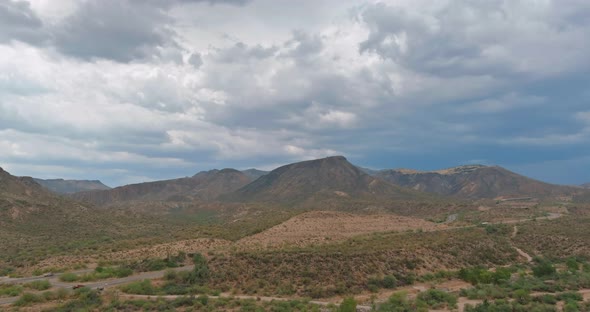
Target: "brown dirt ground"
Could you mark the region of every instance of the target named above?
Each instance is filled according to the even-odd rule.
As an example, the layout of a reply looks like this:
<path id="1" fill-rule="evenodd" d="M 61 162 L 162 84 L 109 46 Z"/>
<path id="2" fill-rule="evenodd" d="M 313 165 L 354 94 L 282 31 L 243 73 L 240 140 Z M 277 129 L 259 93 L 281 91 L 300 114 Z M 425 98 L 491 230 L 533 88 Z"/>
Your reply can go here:
<path id="1" fill-rule="evenodd" d="M 360 235 L 378 232 L 383 232 L 417 230 L 429 231 L 443 229 L 447 226 L 415 218 L 399 216 L 388 214 L 360 215 L 329 211 L 316 211 L 305 213 L 294 217 L 263 232 L 238 240 L 238 246 L 245 247 L 277 247 L 287 245 L 303 246 L 312 244 L 325 243 L 341 240 Z"/>
<path id="2" fill-rule="evenodd" d="M 34 267 L 39 268 L 66 268 L 71 267 L 76 264 L 84 264 L 91 268 L 96 265 L 99 261 L 113 262 L 120 261 L 127 261 L 142 260 L 148 258 L 164 258 L 168 255 L 175 255 L 181 251 L 186 253 L 203 252 L 231 245 L 230 241 L 219 239 L 200 238 L 202 239 L 183 240 L 175 242 L 162 244 L 124 251 L 106 253 L 89 256 L 64 256 L 48 258 Z"/>

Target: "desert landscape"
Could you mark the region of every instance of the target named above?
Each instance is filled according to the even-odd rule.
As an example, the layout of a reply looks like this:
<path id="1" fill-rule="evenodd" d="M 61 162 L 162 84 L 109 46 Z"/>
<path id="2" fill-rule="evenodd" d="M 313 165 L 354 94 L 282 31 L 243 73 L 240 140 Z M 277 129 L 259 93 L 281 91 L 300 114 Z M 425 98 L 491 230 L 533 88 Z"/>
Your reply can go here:
<path id="1" fill-rule="evenodd" d="M 590 0 L 0 0 L 0 312 L 190 312 L 590 312 Z"/>

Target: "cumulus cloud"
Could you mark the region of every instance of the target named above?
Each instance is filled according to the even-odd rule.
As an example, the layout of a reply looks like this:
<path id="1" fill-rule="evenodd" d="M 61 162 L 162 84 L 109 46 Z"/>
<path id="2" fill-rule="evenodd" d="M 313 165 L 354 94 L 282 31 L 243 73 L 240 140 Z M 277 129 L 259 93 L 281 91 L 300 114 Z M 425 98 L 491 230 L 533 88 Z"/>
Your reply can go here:
<path id="1" fill-rule="evenodd" d="M 543 163 L 543 157 L 555 157 L 550 147 L 559 145 L 564 157 L 590 152 L 579 146 L 589 138 L 587 75 L 590 63 L 590 5 L 583 0 L 561 1 L 478 1 L 454 0 L 436 2 L 416 1 L 342 1 L 279 3 L 275 1 L 99 0 L 54 2 L 61 14 L 50 14 L 47 7 L 34 2 L 0 0 L 0 147 L 7 152 L 0 156 L 0 162 L 20 170 L 30 163 L 40 174 L 43 167 L 59 176 L 60 168 L 71 166 L 63 175 L 107 179 L 113 185 L 144 179 L 172 178 L 215 167 L 261 167 L 341 153 L 360 164 L 375 167 L 415 167 L 422 170 L 454 166 L 475 158 L 517 167 L 527 162 Z M 300 22 L 293 25 L 290 14 Z"/>
<path id="2" fill-rule="evenodd" d="M 1 0 L 0 3 L 0 43 L 15 40 L 33 43 L 39 43 L 47 39 L 45 31 L 43 27 L 43 22 L 31 8 L 30 4 L 25 1 Z"/>

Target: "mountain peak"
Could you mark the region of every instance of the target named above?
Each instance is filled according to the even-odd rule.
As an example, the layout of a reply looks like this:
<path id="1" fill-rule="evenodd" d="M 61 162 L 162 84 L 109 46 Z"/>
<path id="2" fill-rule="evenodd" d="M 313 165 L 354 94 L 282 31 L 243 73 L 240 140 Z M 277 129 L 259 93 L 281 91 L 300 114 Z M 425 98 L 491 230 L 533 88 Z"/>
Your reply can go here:
<path id="1" fill-rule="evenodd" d="M 370 176 L 352 164 L 344 156 L 333 156 L 324 158 L 293 163 L 280 167 L 261 177 L 232 194 L 231 199 L 263 201 L 274 201 L 296 203 L 301 203 L 318 195 L 331 196 L 335 194 L 360 195 L 369 195 L 374 196 L 400 194 L 407 195 L 397 187 L 388 183 Z"/>

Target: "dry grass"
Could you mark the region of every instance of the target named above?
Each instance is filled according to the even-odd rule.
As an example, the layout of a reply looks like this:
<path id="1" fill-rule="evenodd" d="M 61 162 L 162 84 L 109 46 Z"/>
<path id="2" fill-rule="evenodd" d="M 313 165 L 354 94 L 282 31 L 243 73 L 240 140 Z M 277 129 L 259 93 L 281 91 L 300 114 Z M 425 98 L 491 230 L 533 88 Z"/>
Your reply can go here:
<path id="1" fill-rule="evenodd" d="M 303 246 L 311 244 L 326 243 L 337 241 L 360 235 L 378 232 L 386 232 L 416 230 L 431 231 L 446 228 L 446 226 L 426 221 L 421 219 L 387 214 L 377 214 L 361 215 L 331 211 L 315 211 L 301 214 L 290 219 L 263 232 L 238 240 L 238 246 L 261 247 L 270 247 L 274 248 L 288 245 Z"/>

